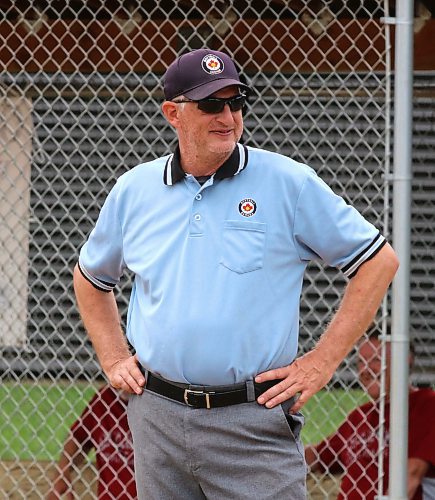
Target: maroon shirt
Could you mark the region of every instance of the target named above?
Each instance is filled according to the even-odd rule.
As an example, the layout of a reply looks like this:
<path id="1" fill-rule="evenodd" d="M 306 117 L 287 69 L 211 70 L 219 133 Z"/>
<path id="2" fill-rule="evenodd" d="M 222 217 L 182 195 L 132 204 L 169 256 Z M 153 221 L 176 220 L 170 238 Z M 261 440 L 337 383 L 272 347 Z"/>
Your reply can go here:
<path id="1" fill-rule="evenodd" d="M 98 500 L 127 500 L 136 499 L 136 489 L 134 477 L 134 462 L 131 433 L 128 426 L 126 408 L 127 403 L 120 398 L 116 391 L 106 385 L 96 393 L 80 417 L 72 426 L 73 437 L 83 446 L 84 451 L 88 452 L 92 448 L 96 450 L 96 459 L 99 478 L 98 485 Z"/>
<path id="2" fill-rule="evenodd" d="M 378 443 L 379 409 L 376 403 L 370 402 L 357 408 L 350 413 L 346 420 L 332 436 L 317 445 L 321 469 L 334 473 L 345 472 L 341 484 L 340 493 L 337 499 L 358 500 L 373 500 L 377 494 L 378 472 Z M 409 427 L 408 440 L 409 444 L 408 457 L 422 459 L 430 464 L 428 476 L 435 476 L 435 391 L 428 389 L 421 389 L 409 393 Z M 389 438 L 389 404 L 385 406 L 385 446 L 383 456 L 384 470 L 383 493 L 386 494 L 388 488 Z M 422 500 L 421 486 L 414 495 L 413 500 Z"/>

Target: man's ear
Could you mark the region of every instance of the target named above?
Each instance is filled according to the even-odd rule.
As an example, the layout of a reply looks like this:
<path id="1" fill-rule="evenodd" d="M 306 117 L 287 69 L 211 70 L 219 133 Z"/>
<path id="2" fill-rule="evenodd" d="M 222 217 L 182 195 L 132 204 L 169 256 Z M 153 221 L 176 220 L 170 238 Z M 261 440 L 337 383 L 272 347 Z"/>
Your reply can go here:
<path id="1" fill-rule="evenodd" d="M 174 102 L 170 101 L 164 101 L 161 107 L 163 113 L 166 119 L 174 128 L 178 128 L 179 124 L 179 119 L 178 115 L 179 111 L 178 107 Z"/>

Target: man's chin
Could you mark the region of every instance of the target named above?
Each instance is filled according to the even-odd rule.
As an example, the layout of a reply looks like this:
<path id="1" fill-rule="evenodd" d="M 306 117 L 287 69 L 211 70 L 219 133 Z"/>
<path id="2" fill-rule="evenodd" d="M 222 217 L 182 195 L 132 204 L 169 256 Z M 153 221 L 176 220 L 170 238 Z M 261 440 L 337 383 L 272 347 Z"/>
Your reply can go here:
<path id="1" fill-rule="evenodd" d="M 229 140 L 220 142 L 216 142 L 211 145 L 211 151 L 216 154 L 225 154 L 232 153 L 232 152 L 236 146 L 236 143 L 233 138 L 233 140 Z"/>

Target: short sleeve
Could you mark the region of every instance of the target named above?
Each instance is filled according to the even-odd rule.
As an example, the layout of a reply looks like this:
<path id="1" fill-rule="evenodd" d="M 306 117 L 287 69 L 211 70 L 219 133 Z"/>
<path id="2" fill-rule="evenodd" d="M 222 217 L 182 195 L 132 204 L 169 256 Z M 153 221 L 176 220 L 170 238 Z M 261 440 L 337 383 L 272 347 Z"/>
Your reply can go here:
<path id="1" fill-rule="evenodd" d="M 119 180 L 109 194 L 103 206 L 98 218 L 97 222 L 88 239 L 80 251 L 79 262 L 79 268 L 83 276 L 97 289 L 108 292 L 112 290 L 119 281 L 125 267 L 123 256 L 122 231 L 118 211 L 118 199 L 120 187 Z"/>
<path id="2" fill-rule="evenodd" d="M 310 169 L 300 191 L 296 206 L 294 230 L 294 239 L 301 259 L 307 261 L 319 258 L 329 265 L 339 268 L 348 277 L 352 277 L 356 272 L 361 264 L 370 259 L 385 243 L 385 239 L 374 226 L 370 223 L 353 207 L 347 204 L 342 197 L 337 195 Z"/>

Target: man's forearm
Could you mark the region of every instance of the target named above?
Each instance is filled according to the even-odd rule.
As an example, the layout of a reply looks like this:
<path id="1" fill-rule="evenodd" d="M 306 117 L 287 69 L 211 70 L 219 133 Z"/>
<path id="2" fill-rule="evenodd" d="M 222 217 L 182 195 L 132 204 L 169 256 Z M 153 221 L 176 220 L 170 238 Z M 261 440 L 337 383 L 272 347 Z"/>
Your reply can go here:
<path id="1" fill-rule="evenodd" d="M 76 265 L 74 272 L 74 287 L 78 306 L 82 320 L 93 345 L 102 368 L 107 373 L 115 364 L 121 360 L 131 356 L 126 340 L 121 328 L 118 309 L 113 292 L 107 293 L 98 290 L 84 278 Z"/>
<path id="2" fill-rule="evenodd" d="M 362 265 L 358 272 L 350 281 L 346 289 L 339 308 L 328 327 L 320 339 L 315 349 L 323 353 L 327 359 L 337 367 L 346 356 L 371 323 L 375 316 L 398 267 L 398 260 L 392 248 L 387 243 L 376 256 Z"/>
<path id="3" fill-rule="evenodd" d="M 310 471 L 313 472 L 320 469 L 320 466 L 318 460 L 319 459 L 318 454 L 314 445 L 308 445 L 306 446 L 305 447 L 305 457 L 306 463 L 309 468 Z"/>
<path id="4" fill-rule="evenodd" d="M 413 497 L 428 471 L 430 466 L 430 464 L 424 460 L 417 458 L 409 458 L 407 463 L 408 483 L 408 498 L 413 498 Z"/>
<path id="5" fill-rule="evenodd" d="M 63 450 L 56 469 L 56 475 L 53 479 L 51 489 L 47 496 L 46 500 L 70 499 L 74 499 L 72 487 L 71 475 L 73 464 L 80 465 L 84 459 L 83 450 L 74 437 L 70 435 L 65 442 Z"/>
<path id="6" fill-rule="evenodd" d="M 258 402 L 270 408 L 287 400 L 300 393 L 296 403 L 292 406 L 291 411 L 298 412 L 310 398 L 328 383 L 339 365 L 365 331 L 373 319 L 398 267 L 398 262 L 394 252 L 390 246 L 386 244 L 377 255 L 361 266 L 356 276 L 352 278 L 346 289 L 339 309 L 315 348 L 294 361 L 290 365 L 264 372 L 256 376 L 255 380 L 260 383 L 265 381 L 278 379 L 282 380 L 260 396 Z"/>

